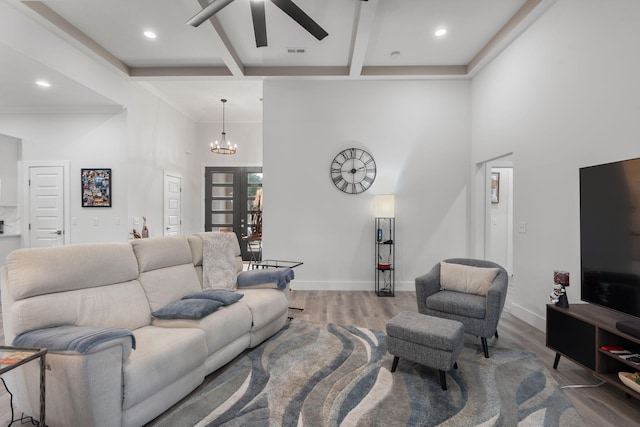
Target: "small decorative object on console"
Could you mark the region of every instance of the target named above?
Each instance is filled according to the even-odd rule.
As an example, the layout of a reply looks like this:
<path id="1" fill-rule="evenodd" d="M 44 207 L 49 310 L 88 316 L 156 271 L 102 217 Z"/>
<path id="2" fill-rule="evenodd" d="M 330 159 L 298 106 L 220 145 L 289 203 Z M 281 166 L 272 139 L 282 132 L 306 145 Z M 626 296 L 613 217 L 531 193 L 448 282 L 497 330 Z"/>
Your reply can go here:
<path id="1" fill-rule="evenodd" d="M 147 220 L 145 216 L 143 216 L 143 225 L 142 234 L 142 238 L 148 238 L 149 236 L 149 231 L 147 225 L 146 226 Z"/>
<path id="2" fill-rule="evenodd" d="M 554 289 L 550 296 L 550 302 L 555 303 L 555 305 L 564 308 L 569 308 L 569 305 L 567 297 L 565 288 L 569 286 L 570 278 L 570 273 L 566 271 L 554 271 Z"/>
<path id="3" fill-rule="evenodd" d="M 621 355 L 620 358 L 624 359 L 629 362 L 633 363 L 637 365 L 640 365 L 640 354 L 630 354 L 628 355 Z"/>
<path id="4" fill-rule="evenodd" d="M 618 375 L 623 384 L 639 393 L 640 393 L 640 372 L 631 373 L 627 372 L 619 372 Z"/>

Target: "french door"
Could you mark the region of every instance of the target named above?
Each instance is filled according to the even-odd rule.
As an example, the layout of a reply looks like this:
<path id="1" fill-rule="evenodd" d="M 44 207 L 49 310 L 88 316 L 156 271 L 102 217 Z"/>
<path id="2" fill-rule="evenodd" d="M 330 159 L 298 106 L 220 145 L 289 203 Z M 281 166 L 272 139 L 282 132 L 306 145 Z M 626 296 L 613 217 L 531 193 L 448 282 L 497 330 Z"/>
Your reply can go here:
<path id="1" fill-rule="evenodd" d="M 256 212 L 261 216 L 261 196 L 262 182 L 262 167 L 205 167 L 205 231 L 231 231 L 236 233 L 241 246 L 242 259 L 247 261 L 259 257 L 261 252 L 259 249 L 261 242 L 259 238 L 247 239 L 247 236 L 255 237 Z"/>

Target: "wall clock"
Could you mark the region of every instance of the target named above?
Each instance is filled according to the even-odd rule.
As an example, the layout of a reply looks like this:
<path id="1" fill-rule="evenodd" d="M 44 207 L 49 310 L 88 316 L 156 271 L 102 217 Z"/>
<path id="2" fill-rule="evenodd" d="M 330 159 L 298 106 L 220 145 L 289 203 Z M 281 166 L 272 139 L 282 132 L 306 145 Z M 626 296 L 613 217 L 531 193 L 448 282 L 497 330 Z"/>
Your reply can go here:
<path id="1" fill-rule="evenodd" d="M 359 148 L 348 148 L 337 154 L 333 160 L 330 167 L 330 176 L 335 186 L 340 190 L 349 194 L 358 194 L 367 190 L 374 182 L 376 175 L 376 164 L 371 154 L 364 150 Z"/>

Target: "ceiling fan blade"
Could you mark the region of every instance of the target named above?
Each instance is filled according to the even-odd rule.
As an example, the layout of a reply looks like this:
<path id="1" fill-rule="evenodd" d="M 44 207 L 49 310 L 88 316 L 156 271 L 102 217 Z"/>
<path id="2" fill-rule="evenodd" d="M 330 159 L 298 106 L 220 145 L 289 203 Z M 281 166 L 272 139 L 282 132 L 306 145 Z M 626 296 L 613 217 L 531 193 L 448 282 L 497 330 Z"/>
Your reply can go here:
<path id="1" fill-rule="evenodd" d="M 319 40 L 321 40 L 329 34 L 310 17 L 296 5 L 294 4 L 292 0 L 270 0 L 272 2 L 315 37 Z"/>
<path id="2" fill-rule="evenodd" d="M 232 2 L 234 0 L 214 0 L 199 12 L 186 22 L 193 27 L 197 27 L 207 20 L 223 8 Z"/>
<path id="3" fill-rule="evenodd" d="M 250 1 L 256 44 L 257 47 L 262 47 L 267 46 L 266 17 L 265 19 L 265 5 L 264 1 L 255 1 Z"/>

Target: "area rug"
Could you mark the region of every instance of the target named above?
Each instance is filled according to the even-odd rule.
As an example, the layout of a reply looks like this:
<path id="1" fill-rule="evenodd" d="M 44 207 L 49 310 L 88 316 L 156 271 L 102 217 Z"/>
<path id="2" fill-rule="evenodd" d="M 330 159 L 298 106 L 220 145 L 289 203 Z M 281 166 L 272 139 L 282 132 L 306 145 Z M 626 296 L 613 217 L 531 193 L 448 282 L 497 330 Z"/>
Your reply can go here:
<path id="1" fill-rule="evenodd" d="M 489 359 L 484 358 L 480 346 L 467 343 L 458 361 L 458 368 L 447 375 L 448 391 L 442 391 L 438 371 L 401 359 L 395 373 L 390 372 L 393 357 L 387 352 L 385 332 L 354 327 L 293 320 L 280 332 L 236 361 L 215 378 L 163 417 L 155 426 L 414 426 L 583 426 L 583 422 L 564 393 L 537 357 L 531 352 L 493 347 Z"/>

